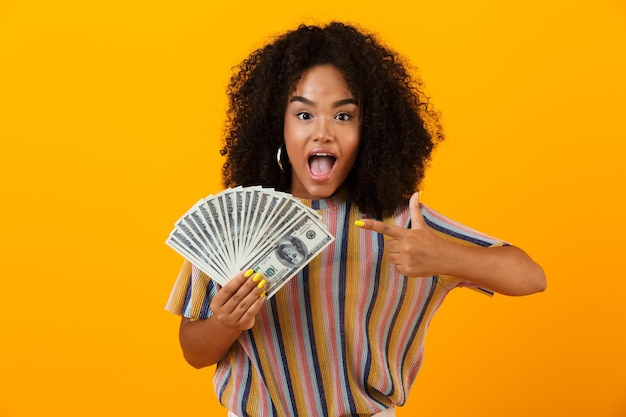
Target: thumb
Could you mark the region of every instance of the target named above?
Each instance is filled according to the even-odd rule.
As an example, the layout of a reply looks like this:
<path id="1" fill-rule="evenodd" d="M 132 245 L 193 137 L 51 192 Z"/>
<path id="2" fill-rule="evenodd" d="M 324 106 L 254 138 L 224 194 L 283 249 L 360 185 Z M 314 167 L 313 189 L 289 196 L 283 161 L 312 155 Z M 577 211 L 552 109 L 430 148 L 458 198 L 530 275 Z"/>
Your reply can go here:
<path id="1" fill-rule="evenodd" d="M 409 202 L 409 212 L 411 220 L 411 229 L 422 229 L 426 227 L 426 224 L 423 216 L 421 212 L 419 200 L 422 191 L 418 191 L 413 194 Z"/>

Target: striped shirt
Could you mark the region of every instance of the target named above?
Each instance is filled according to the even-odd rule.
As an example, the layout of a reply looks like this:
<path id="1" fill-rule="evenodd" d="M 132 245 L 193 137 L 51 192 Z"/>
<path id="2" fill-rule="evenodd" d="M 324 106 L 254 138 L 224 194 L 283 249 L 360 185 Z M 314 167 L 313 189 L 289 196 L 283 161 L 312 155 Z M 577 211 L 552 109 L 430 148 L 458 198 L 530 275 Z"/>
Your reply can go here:
<path id="1" fill-rule="evenodd" d="M 451 276 L 433 276 L 425 278 L 410 278 L 399 274 L 383 252 L 385 236 L 358 228 L 353 223 L 363 216 L 354 205 L 339 196 L 322 200 L 301 200 L 320 212 L 326 225 L 337 239 L 264 304 L 257 316 L 255 326 L 242 334 L 223 359 L 217 365 L 214 377 L 215 391 L 221 403 L 239 417 L 254 416 L 331 416 L 335 417 L 371 415 L 391 407 L 403 405 L 422 362 L 425 333 L 434 314 L 451 288 L 473 285 Z M 167 305 L 168 310 L 192 319 L 204 319 L 211 315 L 209 304 L 219 287 L 194 266 L 186 261 L 179 275 Z M 444 238 L 467 245 L 484 247 L 501 245 L 502 242 L 463 226 L 422 205 L 421 209 L 428 226 Z M 410 218 L 407 208 L 382 221 L 406 228 Z"/>

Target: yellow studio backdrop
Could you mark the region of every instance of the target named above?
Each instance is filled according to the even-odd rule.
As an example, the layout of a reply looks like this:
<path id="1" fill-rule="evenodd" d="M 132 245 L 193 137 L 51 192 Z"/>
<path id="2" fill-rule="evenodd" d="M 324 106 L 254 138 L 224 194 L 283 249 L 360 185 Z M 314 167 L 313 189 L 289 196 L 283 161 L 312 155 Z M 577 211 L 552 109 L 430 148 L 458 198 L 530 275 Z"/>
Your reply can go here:
<path id="1" fill-rule="evenodd" d="M 432 101 L 442 113 L 447 139 L 435 154 L 422 197 L 428 205 L 468 225 L 521 246 L 546 268 L 548 291 L 527 298 L 483 297 L 472 291 L 453 291 L 435 319 L 426 342 L 425 363 L 399 416 L 626 416 L 626 284 L 623 268 L 626 113 L 626 7 L 623 1 L 453 1 L 239 2 L 124 0 L 65 1 L 0 1 L 0 208 L 2 223 L 0 245 L 0 417 L 69 416 L 224 416 L 211 387 L 213 368 L 197 371 L 184 363 L 177 341 L 178 318 L 163 309 L 182 260 L 163 243 L 175 220 L 201 197 L 220 190 L 220 150 L 226 100 L 225 89 L 232 67 L 271 36 L 303 22 L 314 23 L 336 19 L 356 23 L 373 32 L 417 67 Z"/>

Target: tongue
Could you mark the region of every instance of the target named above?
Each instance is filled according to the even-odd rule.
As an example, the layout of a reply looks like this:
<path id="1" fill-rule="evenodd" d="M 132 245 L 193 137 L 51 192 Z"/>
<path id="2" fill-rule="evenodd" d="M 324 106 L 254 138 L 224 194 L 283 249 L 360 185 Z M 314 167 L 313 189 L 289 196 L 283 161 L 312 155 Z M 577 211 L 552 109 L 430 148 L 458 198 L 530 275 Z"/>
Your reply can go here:
<path id="1" fill-rule="evenodd" d="M 323 175 L 329 173 L 332 168 L 334 164 L 334 158 L 330 157 L 312 157 L 310 163 L 311 170 L 314 175 Z"/>

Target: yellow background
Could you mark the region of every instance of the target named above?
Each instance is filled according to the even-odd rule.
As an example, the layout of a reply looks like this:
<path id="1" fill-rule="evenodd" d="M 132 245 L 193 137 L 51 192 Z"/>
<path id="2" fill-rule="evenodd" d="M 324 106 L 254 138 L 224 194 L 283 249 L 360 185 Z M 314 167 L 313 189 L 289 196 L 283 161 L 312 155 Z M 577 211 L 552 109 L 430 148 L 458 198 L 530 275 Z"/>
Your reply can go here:
<path id="1" fill-rule="evenodd" d="M 224 416 L 210 385 L 213 369 L 194 370 L 183 361 L 177 342 L 178 318 L 163 310 L 182 259 L 163 243 L 175 220 L 198 198 L 220 190 L 220 145 L 225 109 L 225 87 L 232 67 L 272 35 L 304 21 L 310 23 L 339 19 L 364 25 L 417 66 L 435 105 L 443 112 L 447 140 L 437 151 L 425 185 L 424 202 L 463 223 L 521 246 L 545 267 L 550 283 L 546 293 L 524 298 L 484 297 L 471 291 L 453 292 L 435 319 L 427 340 L 425 363 L 401 416 L 626 416 L 626 278 L 624 274 L 624 179 L 626 128 L 626 7 L 624 1 L 402 1 L 230 2 L 154 0 L 0 0 L 0 260 L 0 416 Z"/>

